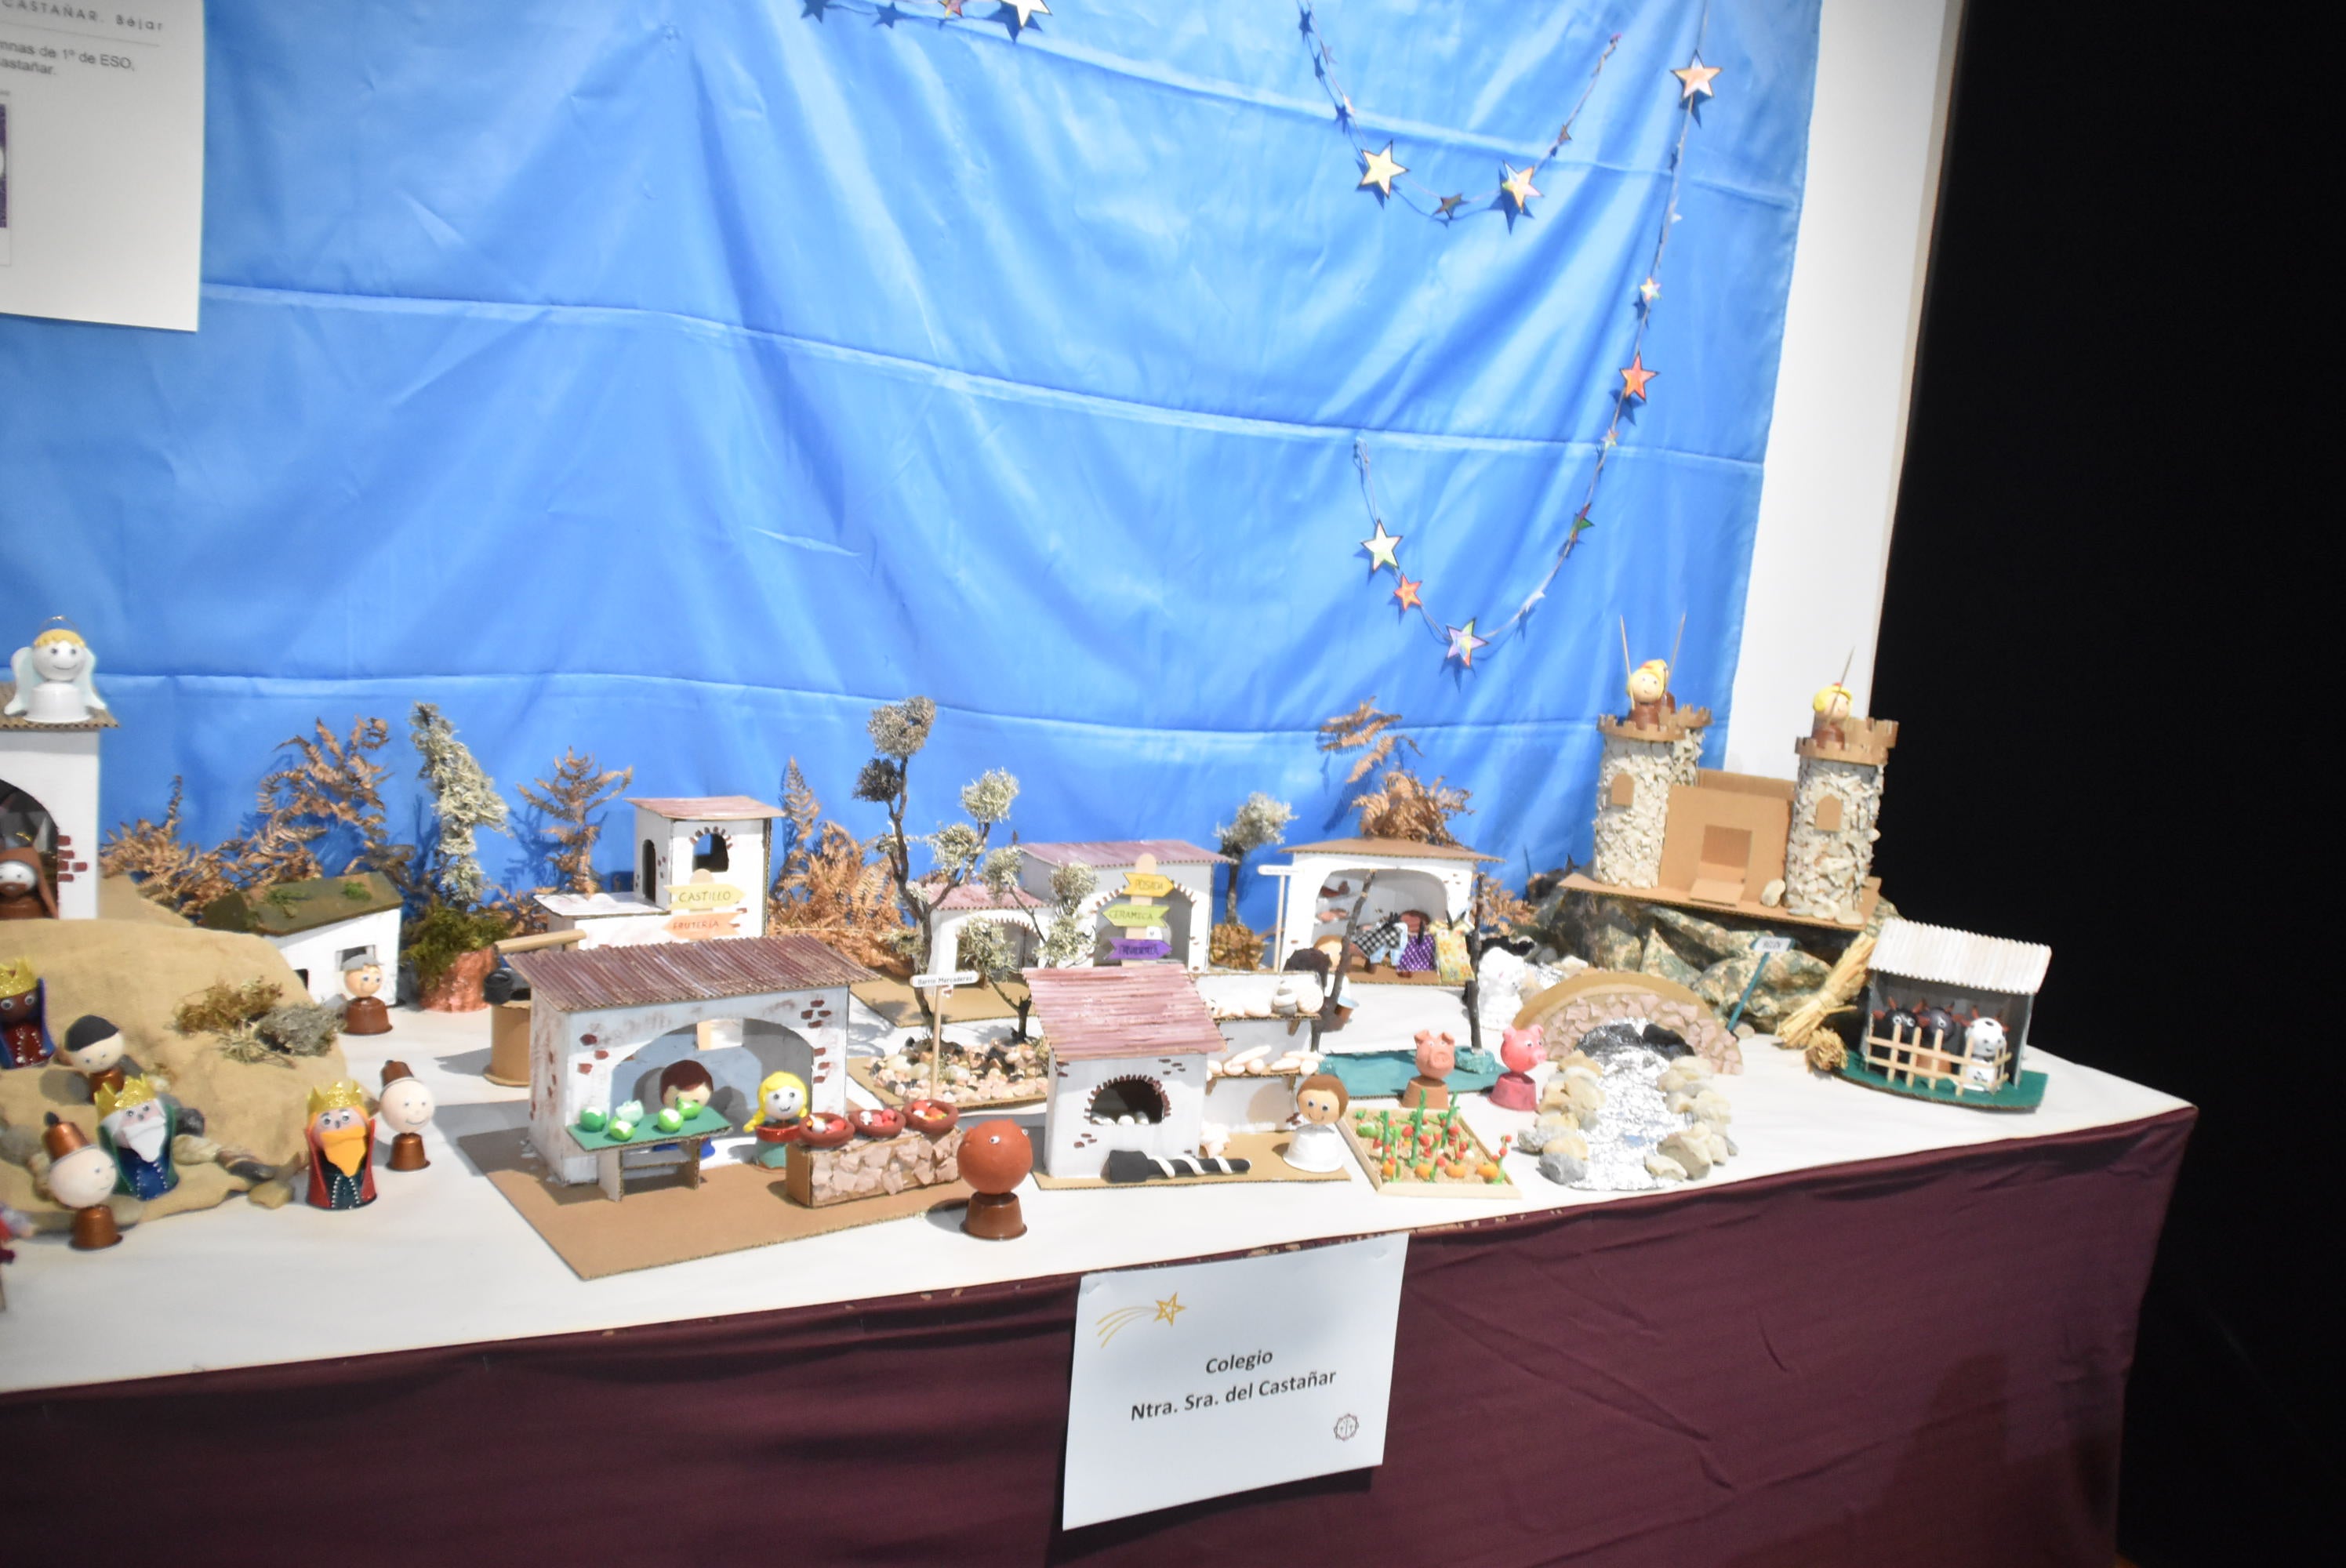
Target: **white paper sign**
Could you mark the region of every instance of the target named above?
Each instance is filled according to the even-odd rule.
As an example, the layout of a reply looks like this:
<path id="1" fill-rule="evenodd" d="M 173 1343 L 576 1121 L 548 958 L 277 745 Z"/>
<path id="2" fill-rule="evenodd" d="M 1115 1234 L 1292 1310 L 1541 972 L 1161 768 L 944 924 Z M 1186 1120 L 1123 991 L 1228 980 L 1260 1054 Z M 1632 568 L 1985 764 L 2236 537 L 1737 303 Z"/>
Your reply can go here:
<path id="1" fill-rule="evenodd" d="M 1086 1275 L 1081 1284 L 1068 1422 L 1062 1527 L 1072 1528 L 1215 1496 L 1379 1464 L 1382 1461 L 1406 1232 L 1349 1243 L 1224 1261 Z"/>
<path id="2" fill-rule="evenodd" d="M 196 330 L 199 283 L 204 139 L 204 15 L 200 0 L 0 0 L 0 312 L 138 326 Z"/>

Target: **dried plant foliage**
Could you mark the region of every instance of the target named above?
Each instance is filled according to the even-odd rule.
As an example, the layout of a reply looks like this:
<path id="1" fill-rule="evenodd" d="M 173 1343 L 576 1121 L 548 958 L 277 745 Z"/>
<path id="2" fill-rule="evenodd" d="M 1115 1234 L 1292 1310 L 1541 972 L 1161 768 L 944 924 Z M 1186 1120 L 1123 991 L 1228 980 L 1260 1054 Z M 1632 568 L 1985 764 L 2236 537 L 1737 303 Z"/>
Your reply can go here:
<path id="1" fill-rule="evenodd" d="M 361 840 L 361 851 L 341 869 L 342 872 L 368 870 L 382 872 L 404 895 L 409 890 L 413 847 L 392 842 L 380 786 L 390 769 L 372 759 L 391 736 L 386 721 L 374 718 L 357 718 L 347 738 L 338 738 L 320 720 L 313 721 L 314 738 L 295 736 L 281 743 L 279 750 L 293 752 L 294 760 L 264 778 L 260 789 L 264 817 L 303 829 L 303 846 L 337 825 L 350 829 Z"/>
<path id="2" fill-rule="evenodd" d="M 144 897 L 166 907 L 191 913 L 240 886 L 220 850 L 204 850 L 179 838 L 183 809 L 183 779 L 174 777 L 167 816 L 158 823 L 144 818 L 128 826 L 118 825 L 102 848 L 100 862 L 104 874 L 130 876 Z"/>
<path id="3" fill-rule="evenodd" d="M 1535 923 L 1537 912 L 1533 903 L 1515 895 L 1504 883 L 1478 870 L 1474 878 L 1473 906 L 1479 924 L 1486 932 L 1504 937 L 1527 931 Z"/>
<path id="4" fill-rule="evenodd" d="M 1266 934 L 1238 921 L 1226 921 L 1212 926 L 1209 937 L 1209 962 L 1217 967 L 1252 972 L 1260 968 L 1267 940 Z"/>
<path id="5" fill-rule="evenodd" d="M 886 866 L 873 859 L 872 847 L 838 823 L 821 819 L 820 803 L 793 758 L 788 765 L 783 798 L 784 850 L 769 898 L 769 926 L 814 935 L 852 961 L 881 970 L 911 973 L 901 933 L 907 932 Z"/>
<path id="6" fill-rule="evenodd" d="M 538 889 L 589 895 L 601 891 L 601 882 L 593 869 L 593 851 L 603 827 L 596 815 L 632 782 L 632 768 L 605 771 L 592 753 L 582 756 L 567 747 L 550 779 L 543 778 L 518 787 L 520 796 L 547 817 L 544 831 L 556 847 L 549 860 L 559 880 L 557 889 Z"/>
<path id="7" fill-rule="evenodd" d="M 1355 783 L 1394 757 L 1399 747 L 1405 746 L 1413 752 L 1421 751 L 1416 742 L 1399 728 L 1402 716 L 1375 709 L 1373 694 L 1350 712 L 1329 718 L 1319 727 L 1318 749 L 1332 753 L 1361 750 L 1344 781 L 1348 785 Z"/>
<path id="8" fill-rule="evenodd" d="M 1404 767 L 1396 767 L 1386 772 L 1376 788 L 1355 798 L 1349 805 L 1357 813 L 1358 831 L 1362 837 L 1403 840 L 1438 845 L 1455 845 L 1458 841 L 1448 827 L 1451 818 L 1469 811 L 1469 791 L 1448 787 L 1441 777 L 1428 784 Z"/>
<path id="9" fill-rule="evenodd" d="M 283 1004 L 278 983 L 259 979 L 237 987 L 220 982 L 181 1002 L 172 1016 L 172 1029 L 185 1036 L 207 1033 L 228 1034 L 246 1028 Z"/>

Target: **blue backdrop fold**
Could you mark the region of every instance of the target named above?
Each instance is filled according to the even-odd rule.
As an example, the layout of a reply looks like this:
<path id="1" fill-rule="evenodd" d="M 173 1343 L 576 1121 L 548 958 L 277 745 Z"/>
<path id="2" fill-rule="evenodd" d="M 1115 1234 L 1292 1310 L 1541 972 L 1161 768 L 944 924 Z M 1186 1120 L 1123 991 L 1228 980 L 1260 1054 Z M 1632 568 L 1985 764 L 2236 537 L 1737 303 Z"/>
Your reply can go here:
<path id="1" fill-rule="evenodd" d="M 508 787 L 575 744 L 660 793 L 774 792 L 789 756 L 854 827 L 873 829 L 847 798 L 871 703 L 923 690 L 943 708 L 915 815 L 944 816 L 962 779 L 1004 764 L 1025 783 L 1014 822 L 1027 838 L 1205 834 L 1250 789 L 1293 799 L 1309 833 L 1332 827 L 1337 785 L 1311 744 L 1315 723 L 1370 694 L 1407 715 L 1434 769 L 1475 791 L 1465 835 L 1520 868 L 1586 850 L 1596 712 L 1618 699 L 1620 616 L 1647 657 L 1688 617 L 1679 689 L 1726 721 L 1800 196 L 1818 0 L 1657 0 L 1529 12 L 1457 0 L 1349 0 L 1318 6 L 1362 126 L 1432 187 L 1472 191 L 1539 154 L 1612 32 L 1624 36 L 1525 220 L 1485 213 L 1446 229 L 1362 192 L 1286 5 L 1070 0 L 1031 27 L 737 0 L 334 6 L 211 0 L 203 329 L 192 336 L 0 317 L 0 643 L 61 612 L 86 629 L 123 728 L 107 738 L 107 820 L 156 813 L 180 773 L 196 835 L 228 832 L 284 736 L 436 700 Z M 1699 113 L 1646 361 L 1662 372 L 1623 436 L 1587 535 L 1523 635 L 1463 673 L 1369 575 L 1352 441 L 1365 433 L 1403 565 L 1442 618 L 1502 620 L 1541 578 L 1587 482 L 1666 200 L 1681 64 L 1700 47 L 1725 73 Z M 491 868 L 526 883 L 523 853 L 493 846 Z"/>

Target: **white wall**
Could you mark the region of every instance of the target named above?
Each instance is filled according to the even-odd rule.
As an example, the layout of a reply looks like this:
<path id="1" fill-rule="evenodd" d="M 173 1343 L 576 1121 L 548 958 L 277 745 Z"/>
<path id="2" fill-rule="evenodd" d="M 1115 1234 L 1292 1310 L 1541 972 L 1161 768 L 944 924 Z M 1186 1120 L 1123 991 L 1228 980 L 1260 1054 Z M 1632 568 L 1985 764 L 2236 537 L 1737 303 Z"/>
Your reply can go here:
<path id="1" fill-rule="evenodd" d="M 1866 713 L 1905 424 L 1962 0 L 1823 0 L 1819 64 L 1803 202 L 1725 762 L 1730 769 L 1788 779 L 1794 775 L 1793 738 L 1808 730 L 1810 699 L 1855 650 L 1849 682 Z"/>

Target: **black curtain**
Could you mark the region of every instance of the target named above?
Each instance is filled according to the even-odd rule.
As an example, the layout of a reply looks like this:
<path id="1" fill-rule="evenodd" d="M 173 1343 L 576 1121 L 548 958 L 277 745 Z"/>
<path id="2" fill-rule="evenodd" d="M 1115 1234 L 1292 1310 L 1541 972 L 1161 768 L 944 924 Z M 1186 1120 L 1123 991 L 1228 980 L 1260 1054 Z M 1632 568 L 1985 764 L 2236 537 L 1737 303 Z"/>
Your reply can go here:
<path id="1" fill-rule="evenodd" d="M 2183 1095 L 2203 1107 L 2144 1310 L 2122 1461 L 2120 1545 L 2141 1565 L 2252 1562 L 2303 1528 L 2338 1450 L 2309 1391 L 2335 1362 L 2333 1298 L 2311 1284 L 2335 1224 L 2339 1155 L 2325 1144 L 2331 1067 L 2321 850 L 2336 841 L 2301 799 L 2335 728 L 2337 661 L 2320 636 L 2346 611 L 2322 603 L 2334 500 L 2291 487 L 2331 402 L 2304 296 L 2332 274 L 2303 234 L 2326 228 L 2327 183 L 2306 173 L 2290 122 L 2293 54 L 2266 18 L 1974 0 L 1964 21 L 1880 643 L 1874 711 L 1900 720 L 1877 869 L 1906 914 L 2051 944 L 2055 956 L 2032 1035 L 2064 1054 Z"/>

